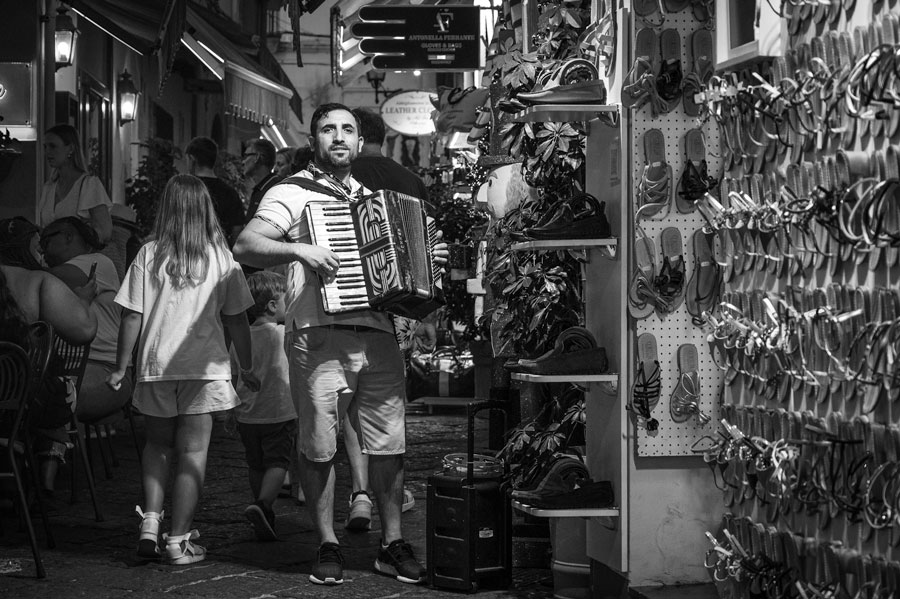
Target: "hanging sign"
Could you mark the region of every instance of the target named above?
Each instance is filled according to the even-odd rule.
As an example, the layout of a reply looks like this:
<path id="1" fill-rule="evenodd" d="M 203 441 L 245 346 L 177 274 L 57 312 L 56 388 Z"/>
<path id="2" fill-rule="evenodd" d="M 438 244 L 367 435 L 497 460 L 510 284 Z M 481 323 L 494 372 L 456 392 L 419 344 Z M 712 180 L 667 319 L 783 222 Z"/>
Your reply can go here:
<path id="1" fill-rule="evenodd" d="M 370 5 L 360 7 L 358 14 L 361 21 L 351 27 L 352 36 L 360 40 L 358 48 L 361 53 L 373 56 L 371 65 L 376 69 L 401 70 L 448 70 L 452 71 L 475 70 L 483 67 L 480 37 L 480 8 L 476 6 L 444 5 L 440 6 Z"/>
<path id="2" fill-rule="evenodd" d="M 429 135 L 435 132 L 434 123 L 431 116 L 434 109 L 432 102 L 433 94 L 423 91 L 406 91 L 394 95 L 383 102 L 380 109 L 382 117 L 386 125 L 401 134 L 411 136 Z"/>

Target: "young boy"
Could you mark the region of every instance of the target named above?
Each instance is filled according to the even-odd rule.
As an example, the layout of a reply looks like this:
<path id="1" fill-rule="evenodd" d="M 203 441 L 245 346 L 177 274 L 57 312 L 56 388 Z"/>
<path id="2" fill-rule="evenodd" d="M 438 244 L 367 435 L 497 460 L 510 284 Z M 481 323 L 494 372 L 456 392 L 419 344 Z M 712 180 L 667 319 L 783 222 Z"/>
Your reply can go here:
<path id="1" fill-rule="evenodd" d="M 267 271 L 257 271 L 248 276 L 247 282 L 255 304 L 247 311 L 252 323 L 250 329 L 253 352 L 253 373 L 260 380 L 261 386 L 258 392 L 249 391 L 242 383 L 236 387 L 242 404 L 233 409 L 238 430 L 245 448 L 249 471 L 250 485 L 255 501 L 244 510 L 244 514 L 253 525 L 258 541 L 277 541 L 273 503 L 277 496 L 290 466 L 297 432 L 297 413 L 290 393 L 287 357 L 284 350 L 285 279 L 283 275 Z"/>

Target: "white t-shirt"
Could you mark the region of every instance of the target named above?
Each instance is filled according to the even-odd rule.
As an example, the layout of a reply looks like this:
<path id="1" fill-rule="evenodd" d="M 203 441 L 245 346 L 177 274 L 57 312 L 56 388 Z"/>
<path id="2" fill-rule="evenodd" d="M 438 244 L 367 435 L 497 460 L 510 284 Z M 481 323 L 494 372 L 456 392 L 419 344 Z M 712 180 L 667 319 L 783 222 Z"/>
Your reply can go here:
<path id="1" fill-rule="evenodd" d="M 363 310 L 331 315 L 325 313 L 321 296 L 319 279 L 314 271 L 298 260 L 288 264 L 286 298 L 286 330 L 291 331 L 309 327 L 336 324 L 359 325 L 393 333 L 393 326 L 389 316 L 383 312 Z M 305 209 L 307 202 L 314 200 L 335 201 L 334 197 L 307 190 L 291 184 L 278 184 L 269 189 L 264 196 L 254 217 L 268 223 L 295 242 L 310 244 L 311 240 Z M 352 192 L 356 193 L 363 186 L 351 177 L 349 181 Z M 292 176 L 314 177 L 307 171 L 302 171 Z"/>
<path id="2" fill-rule="evenodd" d="M 44 183 L 38 207 L 38 220 L 37 225 L 42 228 L 60 218 L 70 216 L 76 216 L 84 220 L 90 219 L 90 209 L 102 205 L 110 206 L 111 202 L 100 180 L 96 177 L 85 173 L 73 184 L 67 195 L 57 203 L 56 198 L 57 182 L 55 178 Z"/>
<path id="3" fill-rule="evenodd" d="M 235 417 L 238 422 L 253 424 L 263 424 L 283 422 L 297 418 L 297 413 L 290 390 L 288 361 L 284 348 L 284 325 L 274 323 L 252 324 L 250 330 L 253 353 L 253 372 L 260 381 L 260 389 L 256 392 L 250 391 L 239 377 L 236 389 L 241 402 L 235 409 Z M 240 370 L 236 350 L 232 346 L 231 355 L 233 372 Z"/>
<path id="4" fill-rule="evenodd" d="M 115 300 L 121 306 L 142 314 L 143 318 L 139 341 L 137 382 L 172 380 L 231 380 L 231 372 L 229 354 L 226 348 L 220 313 L 231 315 L 242 313 L 254 303 L 241 269 L 228 252 L 217 253 L 210 247 L 210 262 L 206 278 L 195 285 L 188 285 L 179 289 L 174 288 L 165 272 L 165 261 L 160 268 L 161 279 L 152 270 L 156 242 L 149 242 L 140 249 L 128 271 Z"/>
<path id="5" fill-rule="evenodd" d="M 101 253 L 91 253 L 77 256 L 65 262 L 76 267 L 88 276 L 92 266 L 96 261 L 97 267 L 95 275 L 98 289 L 98 294 L 92 302 L 90 308 L 96 317 L 98 325 L 96 336 L 92 342 L 89 356 L 90 360 L 112 364 L 116 364 L 118 334 L 121 318 L 121 309 L 115 302 L 115 298 L 120 286 L 120 282 L 116 268 L 111 259 Z"/>

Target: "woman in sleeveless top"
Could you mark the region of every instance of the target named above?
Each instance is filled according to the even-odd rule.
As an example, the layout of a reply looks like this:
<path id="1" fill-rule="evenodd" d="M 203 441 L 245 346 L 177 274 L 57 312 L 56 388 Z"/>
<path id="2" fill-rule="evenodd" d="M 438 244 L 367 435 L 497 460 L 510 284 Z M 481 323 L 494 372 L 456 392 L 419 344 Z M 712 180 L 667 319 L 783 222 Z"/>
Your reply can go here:
<path id="1" fill-rule="evenodd" d="M 112 223 L 110 213 L 111 202 L 100 180 L 96 177 L 87 173 L 78 133 L 74 127 L 66 124 L 60 124 L 51 128 L 46 132 L 43 146 L 46 159 L 52 171 L 50 179 L 44 184 L 39 202 L 37 223 L 41 228 L 58 219 L 67 216 L 76 216 L 90 224 L 97 232 L 102 242 L 108 241 L 112 233 Z"/>

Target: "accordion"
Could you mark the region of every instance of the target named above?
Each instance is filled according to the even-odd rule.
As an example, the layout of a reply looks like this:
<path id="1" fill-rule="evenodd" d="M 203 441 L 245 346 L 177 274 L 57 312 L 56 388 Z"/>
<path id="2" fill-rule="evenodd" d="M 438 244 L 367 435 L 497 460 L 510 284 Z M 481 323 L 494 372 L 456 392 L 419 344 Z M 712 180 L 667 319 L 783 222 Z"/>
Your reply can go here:
<path id="1" fill-rule="evenodd" d="M 444 304 L 438 267 L 434 263 L 432 248 L 436 234 L 433 220 L 427 217 L 422 200 L 392 191 L 380 191 L 352 202 L 334 201 L 310 201 L 305 208 L 312 243 L 328 248 L 339 256 L 341 265 L 335 280 L 320 285 L 325 313 L 335 314 L 364 309 L 380 310 L 420 320 Z"/>

